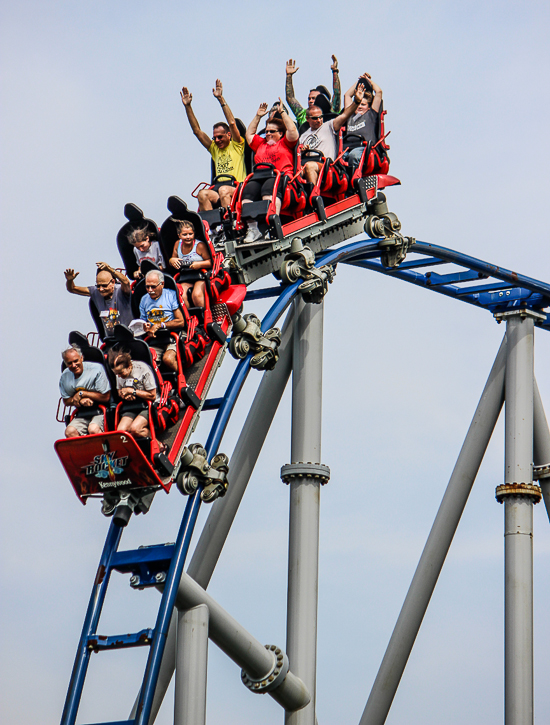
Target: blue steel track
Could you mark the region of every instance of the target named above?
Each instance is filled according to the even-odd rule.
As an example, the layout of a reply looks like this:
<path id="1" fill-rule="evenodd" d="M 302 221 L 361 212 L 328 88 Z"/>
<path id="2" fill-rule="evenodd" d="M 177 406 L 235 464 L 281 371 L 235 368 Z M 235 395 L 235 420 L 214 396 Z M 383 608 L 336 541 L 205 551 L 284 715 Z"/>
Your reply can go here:
<path id="1" fill-rule="evenodd" d="M 529 309 L 542 314 L 536 325 L 544 329 L 550 329 L 550 315 L 543 310 L 550 305 L 550 285 L 453 250 L 419 241 L 409 248 L 409 257 L 396 268 L 385 268 L 381 262 L 380 240 L 366 238 L 326 252 L 316 260 L 315 266 L 346 264 L 380 273 L 484 309 L 492 314 L 521 309 Z M 199 489 L 187 502 L 167 576 L 147 663 L 135 720 L 123 721 L 137 725 L 148 723 L 155 689 L 178 586 L 184 567 L 201 502 Z M 111 524 L 100 563 L 99 575 L 94 586 L 76 658 L 61 725 L 71 725 L 75 722 L 90 654 L 88 643 L 98 621 L 106 591 L 110 572 L 114 568 L 121 529 Z M 250 370 L 251 354 L 238 364 L 223 397 L 207 401 L 205 409 L 217 408 L 217 413 L 205 446 L 209 459 L 216 454 L 238 397 Z M 274 326 L 295 297 L 299 294 L 301 279 L 294 284 L 248 291 L 246 300 L 278 297 L 261 323 L 264 332 Z M 444 274 L 436 273 L 433 268 L 449 265 Z"/>

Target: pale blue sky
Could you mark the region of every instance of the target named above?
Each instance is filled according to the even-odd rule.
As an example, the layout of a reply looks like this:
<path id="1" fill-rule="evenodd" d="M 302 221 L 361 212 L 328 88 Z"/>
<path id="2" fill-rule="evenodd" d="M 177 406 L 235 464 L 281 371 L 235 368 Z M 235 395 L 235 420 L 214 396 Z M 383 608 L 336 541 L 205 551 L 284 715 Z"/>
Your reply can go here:
<path id="1" fill-rule="evenodd" d="M 2 599 L 2 721 L 19 725 L 58 723 L 95 569 L 108 525 L 95 502 L 81 507 L 52 449 L 63 428 L 54 421 L 61 350 L 71 329 L 91 330 L 86 302 L 64 292 L 63 268 L 76 267 L 81 284 L 92 282 L 96 260 L 118 263 L 115 241 L 125 202 L 133 201 L 159 224 L 167 217 L 166 198 L 174 193 L 191 202 L 190 191 L 209 174 L 209 158 L 190 133 L 178 95 L 183 83 L 193 91 L 195 111 L 205 131 L 220 115 L 210 90 L 219 76 L 232 110 L 248 124 L 259 103 L 284 95 L 284 63 L 297 58 L 296 93 L 304 103 L 310 86 L 330 83 L 330 55 L 337 54 L 344 88 L 365 70 L 383 87 L 393 172 L 403 183 L 387 195 L 406 233 L 550 281 L 548 225 L 549 6 L 544 2 L 319 2 L 312 4 L 250 2 L 189 4 L 166 1 L 23 2 L 2 6 L 2 228 L 4 240 L 3 390 Z M 332 468 L 332 480 L 322 491 L 322 518 L 318 695 L 318 723 L 357 723 L 424 542 L 503 333 L 487 313 L 366 272 L 340 267 L 326 302 L 323 462 Z M 498 426 L 387 722 L 497 725 L 503 718 L 503 510 L 494 500 L 494 489 L 502 480 L 502 426 Z M 279 480 L 279 468 L 289 460 L 289 399 L 286 395 L 211 585 L 211 593 L 262 642 L 285 643 L 288 490 Z M 79 722 L 126 718 L 139 680 L 144 654 L 95 655 Z M 241 684 L 237 667 L 211 646 L 209 678 L 209 724 L 279 724 L 283 714 L 270 698 L 254 698 Z M 547 677 L 550 529 L 543 507 L 535 508 L 536 709 L 539 723 L 550 719 Z M 154 624 L 156 592 L 133 592 L 121 576 L 115 580 L 100 630 L 105 633 L 133 631 Z M 157 498 L 151 513 L 132 522 L 123 538 L 123 548 L 174 540 L 185 500 L 176 492 Z M 544 402 L 550 408 L 550 335 L 537 334 L 537 374 Z M 221 450 L 230 454 L 260 375 L 252 373 Z M 234 366 L 227 358 L 213 392 L 221 394 Z M 192 440 L 204 442 L 211 417 L 206 416 Z M 158 720 L 161 725 L 171 723 L 172 702 L 169 698 Z M 268 306 L 256 302 L 248 308 L 262 314 Z"/>

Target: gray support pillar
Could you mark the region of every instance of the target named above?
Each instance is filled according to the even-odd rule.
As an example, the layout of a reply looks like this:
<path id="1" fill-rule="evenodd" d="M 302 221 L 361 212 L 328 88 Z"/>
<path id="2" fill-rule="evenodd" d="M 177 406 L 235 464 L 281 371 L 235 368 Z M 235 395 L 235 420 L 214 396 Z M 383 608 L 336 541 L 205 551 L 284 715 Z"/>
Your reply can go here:
<path id="1" fill-rule="evenodd" d="M 504 338 L 490 373 L 432 527 L 369 697 L 359 725 L 383 725 L 386 719 L 443 565 L 503 404 L 506 357 L 506 338 Z"/>
<path id="2" fill-rule="evenodd" d="M 188 574 L 204 588 L 207 588 L 235 517 L 288 381 L 292 367 L 292 356 L 294 320 L 294 313 L 291 307 L 284 323 L 279 351 L 279 359 L 273 370 L 265 372 L 239 437 L 229 464 L 229 485 L 226 495 L 215 502 L 202 531 L 188 568 Z"/>
<path id="3" fill-rule="evenodd" d="M 207 670 L 209 613 L 206 604 L 200 604 L 190 609 L 178 612 L 175 693 L 174 725 L 205 725 L 206 719 Z"/>
<path id="4" fill-rule="evenodd" d="M 533 485 L 533 423 L 534 419 L 533 400 L 534 378 L 533 374 L 534 328 L 533 314 L 528 311 L 516 311 L 501 316 L 507 321 L 506 403 L 505 410 L 505 484 L 497 487 L 496 496 L 505 508 L 505 725 L 532 725 L 534 716 L 533 711 L 533 553 L 532 548 L 533 502 L 540 500 L 540 489 Z"/>
<path id="5" fill-rule="evenodd" d="M 303 473 L 290 477 L 290 484 L 289 560 L 287 611 L 287 652 L 292 670 L 303 680 L 311 696 L 311 704 L 298 712 L 285 715 L 287 725 L 315 725 L 316 661 L 317 639 L 318 581 L 320 483 L 320 478 L 308 474 L 306 465 Z M 292 433 L 291 457 L 292 464 L 321 464 L 322 393 L 323 305 L 306 304 L 300 298 L 294 301 L 295 320 L 293 366 Z"/>
<path id="6" fill-rule="evenodd" d="M 284 652 L 274 645 L 264 646 L 230 615 L 201 587 L 190 577 L 184 573 L 179 586 L 176 602 L 177 608 L 184 609 L 204 604 L 209 608 L 209 638 L 237 664 L 242 668 L 243 672 L 241 676 L 244 683 L 252 692 L 267 693 L 286 710 L 294 710 L 304 707 L 310 700 L 310 696 L 303 682 L 289 670 L 289 662 Z"/>
<path id="7" fill-rule="evenodd" d="M 550 432 L 538 386 L 535 380 L 534 387 L 534 448 L 535 478 L 538 478 L 541 491 L 549 520 L 550 518 Z"/>
<path id="8" fill-rule="evenodd" d="M 229 486 L 226 495 L 214 502 L 190 562 L 188 574 L 203 587 L 207 588 L 235 517 L 288 381 L 292 366 L 294 313 L 291 307 L 283 325 L 278 362 L 272 371 L 265 372 L 239 437 L 229 464 Z M 175 662 L 176 618 L 174 614 L 170 625 L 151 712 L 150 725 L 154 723 L 174 672 Z M 135 717 L 135 710 L 139 697 L 139 693 L 130 717 Z"/>

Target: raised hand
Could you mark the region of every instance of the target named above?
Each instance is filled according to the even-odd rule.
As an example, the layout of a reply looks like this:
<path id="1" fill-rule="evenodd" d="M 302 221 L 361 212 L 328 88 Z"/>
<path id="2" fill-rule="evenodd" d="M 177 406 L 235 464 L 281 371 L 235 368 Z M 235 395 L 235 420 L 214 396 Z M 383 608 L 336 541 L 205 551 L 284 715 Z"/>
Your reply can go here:
<path id="1" fill-rule="evenodd" d="M 296 61 L 292 59 L 290 59 L 286 64 L 286 71 L 287 75 L 292 75 L 300 69 L 296 67 Z"/>
<path id="2" fill-rule="evenodd" d="M 79 272 L 75 272 L 74 269 L 69 268 L 64 271 L 64 274 L 67 281 L 74 281 L 74 279 L 78 276 Z"/>
<path id="3" fill-rule="evenodd" d="M 182 102 L 184 106 L 190 106 L 192 101 L 192 95 L 186 87 L 183 87 L 180 93 L 180 95 Z"/>
<path id="4" fill-rule="evenodd" d="M 264 103 L 261 103 L 258 109 L 257 114 L 260 118 L 266 115 L 268 109 L 268 105 L 266 102 L 262 102 Z"/>
<path id="5" fill-rule="evenodd" d="M 332 63 L 330 67 L 332 71 L 334 71 L 338 70 L 338 61 L 335 55 L 332 55 L 331 57 L 333 62 Z"/>
<path id="6" fill-rule="evenodd" d="M 358 105 L 360 104 L 364 97 L 364 86 L 360 83 L 356 88 L 353 100 Z"/>
<path id="7" fill-rule="evenodd" d="M 222 82 L 218 79 L 216 79 L 215 86 L 214 90 L 213 88 L 213 96 L 219 99 L 222 98 L 223 94 L 223 87 Z"/>

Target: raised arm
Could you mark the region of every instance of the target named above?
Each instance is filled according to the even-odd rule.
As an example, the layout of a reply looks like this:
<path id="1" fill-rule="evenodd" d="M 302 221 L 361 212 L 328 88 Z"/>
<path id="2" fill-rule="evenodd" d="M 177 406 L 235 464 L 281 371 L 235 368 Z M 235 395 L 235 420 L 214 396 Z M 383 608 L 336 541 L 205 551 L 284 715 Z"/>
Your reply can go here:
<path id="1" fill-rule="evenodd" d="M 231 131 L 232 139 L 235 143 L 240 143 L 242 139 L 233 114 L 223 96 L 223 89 L 222 82 L 218 79 L 216 79 L 215 87 L 213 90 L 213 94 L 218 100 Z"/>
<path id="2" fill-rule="evenodd" d="M 64 271 L 64 273 L 66 280 L 66 287 L 67 291 L 73 294 L 84 296 L 90 296 L 89 288 L 75 285 L 74 281 L 79 272 L 75 272 L 73 268 L 69 268 Z"/>
<path id="3" fill-rule="evenodd" d="M 247 143 L 250 145 L 254 136 L 256 133 L 261 118 L 267 114 L 267 110 L 268 104 L 264 102 L 265 103 L 261 103 L 255 116 L 250 123 L 246 131 L 245 135 Z"/>
<path id="4" fill-rule="evenodd" d="M 374 111 L 378 113 L 380 109 L 382 101 L 382 89 L 368 76 L 374 92 L 374 97 L 371 106 Z"/>
<path id="5" fill-rule="evenodd" d="M 335 55 L 332 55 L 332 62 L 331 68 L 333 79 L 333 92 L 332 105 L 331 109 L 333 113 L 339 113 L 341 108 L 341 89 L 338 65 L 337 59 Z"/>
<path id="6" fill-rule="evenodd" d="M 357 85 L 357 81 L 345 92 L 344 97 L 344 108 L 346 108 L 353 103 L 353 99 Z"/>
<path id="7" fill-rule="evenodd" d="M 344 111 L 335 118 L 333 122 L 333 127 L 336 132 L 338 132 L 342 126 L 346 123 L 350 116 L 354 113 L 364 97 L 364 90 L 362 86 L 358 86 L 352 99 L 351 104 L 346 107 Z"/>
<path id="8" fill-rule="evenodd" d="M 279 98 L 279 111 L 286 130 L 285 136 L 288 143 L 293 144 L 298 141 L 299 137 L 299 133 L 295 123 L 290 117 L 286 111 L 283 104 L 281 98 Z"/>
<path id="9" fill-rule="evenodd" d="M 186 112 L 189 123 L 194 134 L 202 145 L 207 149 L 209 149 L 212 143 L 212 139 L 207 134 L 201 130 L 200 126 L 197 120 L 191 105 L 192 101 L 192 95 L 185 86 L 180 92 L 180 96 Z"/>
<path id="10" fill-rule="evenodd" d="M 131 295 L 131 283 L 127 276 L 113 268 L 109 265 L 102 262 L 95 263 L 98 267 L 98 271 L 107 271 L 111 273 L 116 280 L 118 280 L 121 285 L 122 292 L 127 295 Z"/>
<path id="11" fill-rule="evenodd" d="M 291 59 L 286 63 L 286 86 L 285 90 L 287 103 L 288 103 L 296 118 L 303 109 L 295 97 L 293 85 L 293 74 L 298 71 L 295 60 Z"/>

